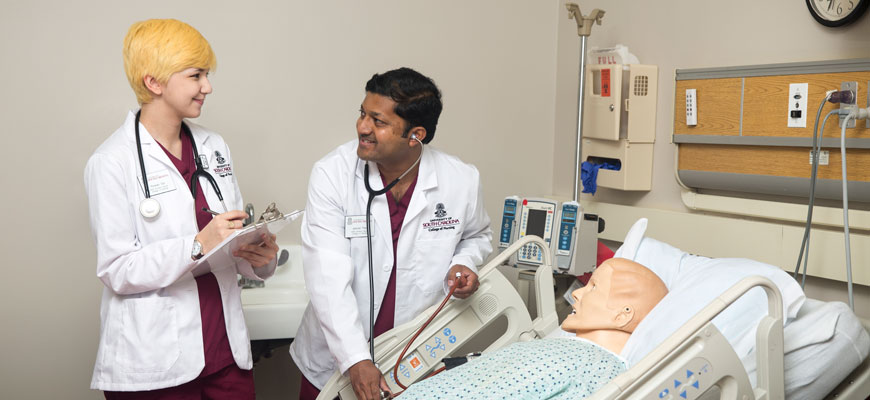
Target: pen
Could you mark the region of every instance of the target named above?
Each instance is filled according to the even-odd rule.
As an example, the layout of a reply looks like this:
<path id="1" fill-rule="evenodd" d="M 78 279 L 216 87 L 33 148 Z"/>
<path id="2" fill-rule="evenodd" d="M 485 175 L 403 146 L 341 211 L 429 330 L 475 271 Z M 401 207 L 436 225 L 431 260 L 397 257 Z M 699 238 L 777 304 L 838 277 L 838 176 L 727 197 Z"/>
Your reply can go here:
<path id="1" fill-rule="evenodd" d="M 202 211 L 208 212 L 214 216 L 221 214 L 205 207 L 202 207 Z"/>

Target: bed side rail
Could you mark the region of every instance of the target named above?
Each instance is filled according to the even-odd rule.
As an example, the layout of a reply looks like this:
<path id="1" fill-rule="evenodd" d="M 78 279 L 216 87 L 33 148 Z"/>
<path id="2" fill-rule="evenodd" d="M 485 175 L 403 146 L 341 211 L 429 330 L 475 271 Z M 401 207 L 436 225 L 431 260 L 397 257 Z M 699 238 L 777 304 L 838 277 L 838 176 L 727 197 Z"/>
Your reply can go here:
<path id="1" fill-rule="evenodd" d="M 451 299 L 440 313 L 414 342 L 399 367 L 399 378 L 404 385 L 408 385 L 426 376 L 440 366 L 443 358 L 452 355 L 498 318 L 505 317 L 507 321 L 506 331 L 493 341 L 484 351 L 495 350 L 518 340 L 529 340 L 535 337 L 538 326 L 544 326 L 550 320 L 557 321 L 554 302 L 551 261 L 546 250 L 543 262 L 536 274 L 536 284 L 538 288 L 538 317 L 533 322 L 522 299 L 508 279 L 496 268 L 527 243 L 532 242 L 546 248 L 546 243 L 536 236 L 526 236 L 496 256 L 478 271 L 480 285 L 477 291 L 467 299 Z M 400 391 L 393 373 L 393 367 L 407 341 L 437 308 L 437 303 L 413 319 L 382 334 L 375 339 L 375 353 L 376 363 L 394 393 Z M 343 400 L 356 399 L 348 377 L 336 372 L 325 385 L 317 399 L 333 400 L 336 396 Z"/>
<path id="2" fill-rule="evenodd" d="M 768 279 L 758 276 L 752 276 L 743 279 L 715 299 L 694 316 L 652 352 L 631 368 L 600 389 L 591 399 L 597 400 L 614 399 L 667 398 L 668 394 L 674 399 L 691 399 L 693 392 L 680 390 L 663 395 L 663 391 L 649 392 L 650 388 L 684 387 L 686 382 L 693 383 L 691 376 L 681 376 L 685 381 L 673 381 L 676 370 L 681 373 L 696 372 L 690 364 L 699 360 L 714 361 L 692 356 L 705 349 L 711 353 L 705 355 L 711 358 L 716 357 L 711 368 L 715 370 L 731 368 L 722 395 L 749 381 L 745 371 L 731 348 L 712 323 L 712 319 L 748 291 L 758 285 L 767 293 L 768 313 L 759 323 L 756 338 L 756 356 L 758 360 L 757 387 L 752 394 L 756 400 L 784 399 L 783 354 L 783 324 L 782 297 L 777 287 Z M 736 358 L 739 369 L 716 364 L 723 362 L 732 364 Z M 731 355 L 720 358 L 726 348 Z M 681 360 L 687 363 L 676 365 L 672 362 Z"/>

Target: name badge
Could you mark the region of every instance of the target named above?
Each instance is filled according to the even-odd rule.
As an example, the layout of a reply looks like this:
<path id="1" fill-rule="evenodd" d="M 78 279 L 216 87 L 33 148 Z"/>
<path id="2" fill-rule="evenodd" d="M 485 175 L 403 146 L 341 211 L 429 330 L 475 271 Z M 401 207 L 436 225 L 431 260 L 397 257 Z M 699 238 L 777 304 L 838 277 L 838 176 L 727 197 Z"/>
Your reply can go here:
<path id="1" fill-rule="evenodd" d="M 350 238 L 367 237 L 366 223 L 366 219 L 365 215 L 355 215 L 351 216 L 345 216 L 345 237 Z"/>
<path id="2" fill-rule="evenodd" d="M 203 169 L 209 169 L 208 161 L 208 157 L 206 155 L 202 154 L 199 155 L 199 156 L 201 164 Z"/>
<path id="3" fill-rule="evenodd" d="M 147 176 L 148 185 L 151 196 L 155 196 L 164 193 L 176 190 L 176 188 L 171 175 L 167 169 L 162 170 L 150 173 Z"/>

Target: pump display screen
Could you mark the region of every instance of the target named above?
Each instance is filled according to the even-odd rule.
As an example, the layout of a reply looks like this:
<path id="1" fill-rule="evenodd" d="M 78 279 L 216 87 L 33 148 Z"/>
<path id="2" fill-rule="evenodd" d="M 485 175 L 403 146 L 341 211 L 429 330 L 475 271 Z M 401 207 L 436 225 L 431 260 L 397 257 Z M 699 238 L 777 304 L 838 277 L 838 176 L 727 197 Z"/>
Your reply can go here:
<path id="1" fill-rule="evenodd" d="M 545 239 L 544 233 L 545 229 L 547 216 L 548 214 L 546 210 L 540 210 L 530 209 L 528 215 L 526 230 L 526 235 L 535 235 Z"/>
<path id="2" fill-rule="evenodd" d="M 566 211 L 562 213 L 563 220 L 574 220 L 576 216 L 576 214 L 577 213 L 573 212 Z"/>

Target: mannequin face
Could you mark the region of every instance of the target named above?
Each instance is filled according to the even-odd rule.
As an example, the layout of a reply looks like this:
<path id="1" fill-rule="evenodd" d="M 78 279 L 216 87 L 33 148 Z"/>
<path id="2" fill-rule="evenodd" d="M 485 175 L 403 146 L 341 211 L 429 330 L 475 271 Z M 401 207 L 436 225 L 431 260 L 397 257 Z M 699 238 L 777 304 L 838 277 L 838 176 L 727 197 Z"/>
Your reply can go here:
<path id="1" fill-rule="evenodd" d="M 562 322 L 562 329 L 567 331 L 576 333 L 600 330 L 617 329 L 619 325 L 618 317 L 620 313 L 620 307 L 609 304 L 612 280 L 614 271 L 611 265 L 606 262 L 595 270 L 587 285 L 574 291 L 572 295 L 575 300 L 573 307 L 574 311 Z"/>

